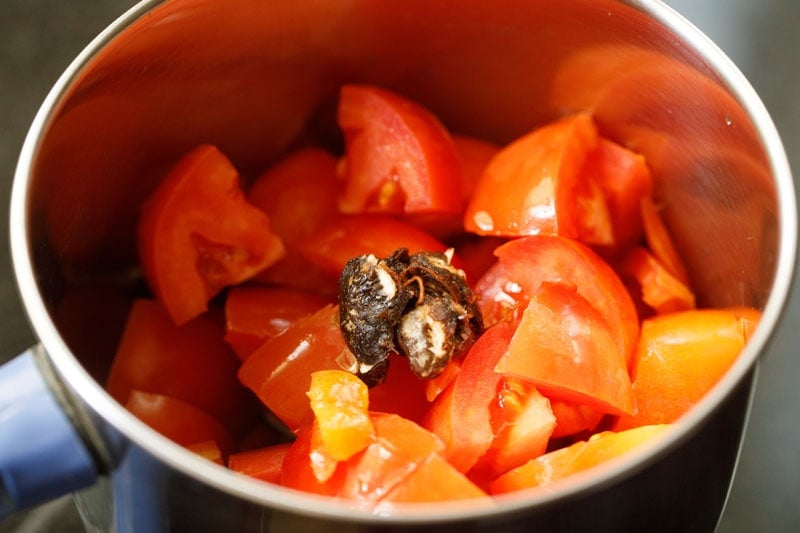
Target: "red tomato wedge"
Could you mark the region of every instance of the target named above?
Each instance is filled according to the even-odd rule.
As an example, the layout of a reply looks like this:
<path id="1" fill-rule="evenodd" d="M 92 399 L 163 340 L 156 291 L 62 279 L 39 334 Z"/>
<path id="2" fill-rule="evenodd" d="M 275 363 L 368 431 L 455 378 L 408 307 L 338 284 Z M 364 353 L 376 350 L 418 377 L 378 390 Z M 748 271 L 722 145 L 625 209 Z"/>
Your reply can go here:
<path id="1" fill-rule="evenodd" d="M 641 200 L 653 193 L 653 179 L 644 157 L 608 139 L 600 138 L 596 149 L 589 154 L 583 169 L 583 180 L 597 183 L 605 196 L 613 230 L 613 238 L 611 244 L 618 249 L 630 246 L 640 241 L 642 236 L 642 225 L 640 207 Z"/>
<path id="2" fill-rule="evenodd" d="M 491 160 L 500 151 L 500 147 L 484 140 L 463 135 L 453 135 L 452 137 L 454 144 L 462 169 L 462 190 L 463 200 L 466 204 L 471 197 L 476 184 Z"/>
<path id="3" fill-rule="evenodd" d="M 132 414 L 163 435 L 183 446 L 191 446 L 204 441 L 213 441 L 224 455 L 233 449 L 233 440 L 229 431 L 218 420 L 201 409 L 176 398 L 164 395 L 136 390 L 132 390 L 129 395 L 125 406 Z"/>
<path id="4" fill-rule="evenodd" d="M 390 355 L 390 365 L 384 382 L 369 389 L 369 402 L 370 410 L 377 412 L 393 413 L 415 422 L 420 423 L 429 407 L 429 403 L 426 398 L 426 385 L 429 381 L 418 378 L 413 372 L 406 358 L 398 355 Z"/>
<path id="5" fill-rule="evenodd" d="M 588 247 L 574 240 L 556 236 L 539 235 L 512 240 L 496 249 L 499 264 L 491 268 L 476 285 L 476 291 L 486 323 L 490 324 L 499 320 L 519 319 L 529 297 L 536 292 L 543 281 L 560 282 L 575 286 L 579 295 L 586 299 L 595 308 L 608 324 L 621 352 L 630 364 L 634 355 L 639 331 L 639 323 L 636 308 L 625 286 L 616 273 L 607 263 Z"/>
<path id="6" fill-rule="evenodd" d="M 601 314 L 572 286 L 561 283 L 544 282 L 531 298 L 504 356 L 497 363 L 496 370 L 531 382 L 552 398 L 588 405 L 608 413 L 620 414 L 634 412 L 634 402 L 625 354 L 620 350 L 616 337 Z"/>
<path id="7" fill-rule="evenodd" d="M 644 321 L 634 373 L 633 388 L 637 409 L 635 414 L 621 417 L 613 427 L 618 430 L 646 425 L 674 422 L 700 400 L 720 379 L 739 355 L 761 314 L 753 309 L 702 309 L 657 316 Z"/>
<path id="8" fill-rule="evenodd" d="M 554 439 L 571 436 L 586 431 L 593 431 L 598 425 L 605 415 L 603 411 L 584 405 L 564 401 L 551 399 L 550 404 L 551 409 L 556 420 L 556 425 L 551 436 Z"/>
<path id="9" fill-rule="evenodd" d="M 268 409 L 293 431 L 312 422 L 313 414 L 306 394 L 311 382 L 311 374 L 320 370 L 340 369 L 339 358 L 350 353 L 339 330 L 338 306 L 327 305 L 315 313 L 296 322 L 281 334 L 272 338 L 255 351 L 241 366 L 237 375 L 242 384 L 253 391 Z"/>
<path id="10" fill-rule="evenodd" d="M 494 371 L 495 365 L 505 353 L 513 334 L 513 327 L 507 323 L 499 323 L 482 334 L 463 359 L 460 368 L 451 385 L 437 397 L 427 414 L 422 425 L 443 439 L 446 447 L 444 456 L 458 471 L 467 472 L 490 447 L 494 438 L 490 408 L 496 397 L 498 385 L 502 379 L 502 375 Z"/>
<path id="11" fill-rule="evenodd" d="M 231 470 L 268 482 L 275 484 L 279 484 L 280 482 L 284 459 L 291 445 L 287 443 L 285 444 L 279 444 L 249 451 L 236 453 L 229 456 L 227 465 Z"/>
<path id="12" fill-rule="evenodd" d="M 657 314 L 662 314 L 695 309 L 695 295 L 687 286 L 667 270 L 662 263 L 643 247 L 638 246 L 633 248 L 628 252 L 623 260 L 619 270 L 623 279 L 635 285 L 638 290 L 636 292 L 641 295 L 642 303 L 650 308 Z"/>
<path id="13" fill-rule="evenodd" d="M 202 145 L 183 157 L 171 170 L 143 206 L 138 229 L 138 241 L 141 264 L 150 287 L 176 324 L 182 324 L 206 310 L 208 301 L 223 288 L 246 280 L 284 256 L 284 247 L 280 238 L 272 231 L 268 216 L 247 201 L 240 187 L 238 173 L 228 159 L 214 146 Z"/>
<path id="14" fill-rule="evenodd" d="M 224 341 L 222 328 L 204 316 L 198 317 L 181 326 L 176 326 L 157 301 L 140 299 L 133 303 L 106 385 L 108 392 L 123 405 L 133 389 L 169 396 L 188 403 L 212 415 L 237 435 L 250 428 L 257 417 L 257 405 L 236 379 L 239 360 Z"/>
<path id="15" fill-rule="evenodd" d="M 620 432 L 605 432 L 594 435 L 587 441 L 581 441 L 567 447 L 543 455 L 501 476 L 491 484 L 490 490 L 492 494 L 500 494 L 533 487 L 544 487 L 578 472 L 586 470 L 619 456 L 647 442 L 651 442 L 666 432 L 671 427 L 668 425 L 653 425 Z"/>
<path id="16" fill-rule="evenodd" d="M 573 238 L 578 236 L 578 223 L 576 209 L 579 176 L 587 155 L 597 145 L 598 135 L 590 115 L 577 114 L 541 127 L 516 140 L 504 148 L 491 160 L 478 181 L 464 216 L 464 226 L 468 231 L 484 235 L 517 236 L 537 234 L 556 234 Z"/>
<path id="17" fill-rule="evenodd" d="M 453 141 L 448 132 L 435 116 L 418 104 L 387 90 L 371 86 L 345 85 L 340 92 L 338 112 L 338 123 L 345 137 L 346 153 L 344 168 L 344 190 L 339 199 L 339 207 L 342 212 L 355 213 L 371 211 L 397 213 L 416 213 L 435 212 L 460 213 L 462 209 L 461 166 Z"/>
<path id="18" fill-rule="evenodd" d="M 434 492 L 444 499 L 484 496 L 482 492 L 438 456 L 444 447 L 437 437 L 414 423 L 396 415 L 374 413 L 372 419 L 375 429 L 375 440 L 361 452 L 347 460 L 338 463 L 332 475 L 321 483 L 314 475 L 314 460 L 312 444 L 314 431 L 312 427 L 303 428 L 284 459 L 281 483 L 287 487 L 346 499 L 364 507 L 371 508 L 388 497 L 390 501 L 422 501 Z M 420 482 L 435 474 L 441 478 L 433 487 Z M 399 491 L 392 497 L 386 496 L 394 491 Z"/>
<path id="19" fill-rule="evenodd" d="M 348 260 L 354 257 L 369 253 L 381 258 L 389 257 L 397 248 L 406 247 L 411 254 L 420 251 L 442 252 L 447 248 L 444 244 L 411 224 L 387 215 L 371 214 L 342 216 L 332 221 L 300 244 L 298 248 L 307 260 L 332 276 L 338 277 Z"/>
<path id="20" fill-rule="evenodd" d="M 225 340 L 243 361 L 267 340 L 282 332 L 299 319 L 309 315 L 325 306 L 329 301 L 321 296 L 307 292 L 288 289 L 256 286 L 240 286 L 231 289 L 226 296 L 225 305 L 226 332 Z"/>
<path id="21" fill-rule="evenodd" d="M 529 383 L 505 375 L 499 384 L 495 400 L 490 407 L 493 432 L 495 436 L 489 448 L 468 473 L 468 477 L 481 487 L 485 487 L 500 475 L 544 453 L 553 432 L 556 422 L 549 400 L 541 394 Z"/>

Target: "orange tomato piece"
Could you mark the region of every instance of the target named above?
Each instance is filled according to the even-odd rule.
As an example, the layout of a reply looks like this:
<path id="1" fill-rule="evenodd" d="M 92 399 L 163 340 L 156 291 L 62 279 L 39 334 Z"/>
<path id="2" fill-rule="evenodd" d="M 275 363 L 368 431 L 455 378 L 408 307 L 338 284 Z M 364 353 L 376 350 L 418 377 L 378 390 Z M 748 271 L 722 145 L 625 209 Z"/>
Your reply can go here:
<path id="1" fill-rule="evenodd" d="M 619 269 L 624 280 L 630 280 L 637 287 L 643 303 L 657 314 L 662 314 L 688 310 L 696 308 L 694 293 L 681 281 L 666 269 L 663 264 L 646 249 L 640 246 L 631 249 L 626 255 Z"/>
<path id="2" fill-rule="evenodd" d="M 633 377 L 632 389 L 636 404 L 636 413 L 620 417 L 614 426 L 618 430 L 652 424 L 672 423 L 682 416 L 706 394 L 726 372 L 744 347 L 759 313 L 752 309 L 702 309 L 657 316 L 644 321 Z"/>
<path id="3" fill-rule="evenodd" d="M 374 428 L 368 412 L 369 397 L 367 385 L 353 374 L 342 370 L 323 370 L 312 373 L 308 395 L 323 446 L 327 454 L 337 461 L 344 461 L 367 446 L 373 438 Z"/>
<path id="4" fill-rule="evenodd" d="M 652 425 L 620 432 L 604 432 L 594 435 L 588 440 L 575 443 L 569 446 L 540 456 L 516 468 L 497 478 L 490 486 L 490 492 L 495 495 L 533 487 L 545 487 L 578 472 L 584 471 L 623 454 L 664 434 L 671 427 L 667 425 Z"/>
<path id="5" fill-rule="evenodd" d="M 197 454 L 206 459 L 221 465 L 224 465 L 222 453 L 216 441 L 212 440 L 205 440 L 186 446 L 187 449 Z"/>
<path id="6" fill-rule="evenodd" d="M 206 310 L 208 301 L 225 287 L 242 282 L 279 260 L 285 252 L 282 240 L 272 231 L 268 216 L 249 203 L 240 187 L 238 173 L 229 160 L 214 146 L 202 145 L 179 160 L 143 205 L 138 228 L 138 241 L 141 264 L 149 286 L 176 324 L 182 324 Z"/>
<path id="7" fill-rule="evenodd" d="M 652 253 L 669 272 L 685 285 L 689 286 L 689 277 L 682 260 L 673 242 L 672 238 L 657 206 L 651 197 L 647 196 L 642 198 L 640 205 L 641 215 L 645 238 L 648 247 Z"/>

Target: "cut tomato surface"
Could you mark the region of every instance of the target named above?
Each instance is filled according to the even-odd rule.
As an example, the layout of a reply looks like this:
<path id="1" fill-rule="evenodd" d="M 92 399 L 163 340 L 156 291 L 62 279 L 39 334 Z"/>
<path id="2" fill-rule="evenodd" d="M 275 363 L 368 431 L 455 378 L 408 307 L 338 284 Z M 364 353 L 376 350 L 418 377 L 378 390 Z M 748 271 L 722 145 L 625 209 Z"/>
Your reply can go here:
<path id="1" fill-rule="evenodd" d="M 617 414 L 633 413 L 634 405 L 626 357 L 620 348 L 613 332 L 598 311 L 569 284 L 544 282 L 531 298 L 504 356 L 497 363 L 496 370 L 530 381 L 553 398 L 591 406 L 605 412 Z"/>
<path id="2" fill-rule="evenodd" d="M 633 377 L 633 392 L 637 408 L 635 413 L 619 418 L 614 427 L 619 430 L 650 424 L 672 423 L 682 416 L 714 386 L 730 367 L 744 347 L 758 319 L 759 312 L 753 309 L 703 309 L 668 314 L 650 318 L 644 321 Z"/>
<path id="3" fill-rule="evenodd" d="M 223 330 L 207 317 L 200 316 L 181 326 L 176 326 L 161 305 L 154 300 L 140 299 L 133 303 L 106 385 L 108 392 L 123 405 L 133 389 L 165 395 L 188 403 L 212 415 L 237 435 L 251 427 L 257 416 L 257 405 L 236 378 L 239 360 L 223 339 Z"/>
<path id="4" fill-rule="evenodd" d="M 573 238 L 578 236 L 578 223 L 576 210 L 579 176 L 587 155 L 598 143 L 597 132 L 589 115 L 577 114 L 541 127 L 507 145 L 491 160 L 478 181 L 464 216 L 464 226 L 469 231 L 483 235 L 517 236 L 537 234 L 560 235 Z"/>
<path id="5" fill-rule="evenodd" d="M 500 494 L 533 487 L 544 487 L 578 472 L 587 470 L 613 458 L 618 457 L 640 445 L 652 441 L 665 433 L 671 427 L 668 425 L 652 425 L 626 431 L 616 432 L 605 432 L 594 435 L 587 441 L 581 441 L 564 448 L 543 455 L 506 473 L 493 482 L 490 489 L 492 494 Z"/>
<path id="6" fill-rule="evenodd" d="M 168 438 L 183 446 L 190 446 L 207 441 L 213 441 L 224 455 L 233 449 L 233 439 L 227 428 L 207 412 L 179 399 L 164 395 L 136 390 L 132 390 L 128 396 L 125 406 L 132 414 L 157 431 Z"/>
<path id="7" fill-rule="evenodd" d="M 251 285 L 235 287 L 228 292 L 225 301 L 225 340 L 237 354 L 241 360 L 245 360 L 249 355 L 269 339 L 282 332 L 299 319 L 309 315 L 325 306 L 330 301 L 322 296 L 304 291 Z"/>
<path id="8" fill-rule="evenodd" d="M 643 197 L 640 203 L 641 214 L 644 233 L 648 248 L 652 253 L 668 271 L 684 284 L 689 286 L 689 278 L 685 267 L 657 205 L 651 197 Z"/>
<path id="9" fill-rule="evenodd" d="M 443 243 L 409 223 L 386 215 L 370 214 L 342 216 L 334 220 L 299 245 L 299 250 L 310 263 L 320 268 L 337 279 L 349 259 L 365 254 L 371 253 L 380 258 L 389 257 L 397 248 L 407 248 L 411 254 L 420 251 L 444 252 L 446 247 Z"/>
<path id="10" fill-rule="evenodd" d="M 513 327 L 507 323 L 500 323 L 485 331 L 462 360 L 461 367 L 450 386 L 437 397 L 427 414 L 423 425 L 441 438 L 447 447 L 444 454 L 448 461 L 459 471 L 467 472 L 490 447 L 495 435 L 492 425 L 490 406 L 495 402 L 498 386 L 503 376 L 494 371 L 495 366 L 505 353 L 513 334 Z"/>
<path id="11" fill-rule="evenodd" d="M 138 229 L 138 241 L 141 264 L 151 290 L 162 303 L 175 323 L 182 324 L 206 310 L 208 301 L 225 287 L 243 282 L 281 258 L 286 253 L 282 241 L 272 230 L 268 216 L 248 202 L 240 186 L 238 173 L 228 159 L 215 147 L 204 144 L 186 155 L 175 165 L 143 206 Z"/>
<path id="12" fill-rule="evenodd" d="M 338 123 L 345 137 L 346 155 L 343 167 L 344 190 L 339 199 L 339 208 L 346 213 L 374 212 L 409 213 L 440 212 L 461 213 L 463 200 L 461 166 L 451 135 L 434 115 L 417 103 L 385 89 L 361 85 L 346 85 L 341 89 L 338 111 Z"/>
<path id="13" fill-rule="evenodd" d="M 228 458 L 227 465 L 231 470 L 265 481 L 276 484 L 280 483 L 284 459 L 291 445 L 288 443 L 283 443 L 265 447 L 253 450 L 231 454 Z"/>
<path id="14" fill-rule="evenodd" d="M 639 323 L 637 311 L 629 293 L 617 274 L 607 263 L 588 247 L 574 240 L 556 236 L 538 235 L 511 240 L 495 250 L 500 264 L 493 266 L 476 285 L 480 306 L 487 323 L 510 319 L 519 320 L 531 295 L 536 292 L 544 281 L 560 282 L 576 286 L 578 293 L 594 307 L 608 324 L 622 352 L 629 363 L 633 358 L 638 337 Z"/>
<path id="15" fill-rule="evenodd" d="M 688 310 L 696 308 L 694 293 L 681 281 L 676 277 L 655 257 L 646 249 L 640 246 L 635 246 L 623 258 L 619 271 L 624 281 L 635 284 L 635 294 L 639 294 L 643 304 L 657 314 L 662 314 Z"/>
<path id="16" fill-rule="evenodd" d="M 255 351 L 242 365 L 238 372 L 240 382 L 253 391 L 268 409 L 293 431 L 314 420 L 306 393 L 310 387 L 312 373 L 321 370 L 340 369 L 341 357 L 348 357 L 349 352 L 340 331 L 337 306 L 328 305 L 315 313 L 296 322 L 280 335 L 272 338 Z"/>

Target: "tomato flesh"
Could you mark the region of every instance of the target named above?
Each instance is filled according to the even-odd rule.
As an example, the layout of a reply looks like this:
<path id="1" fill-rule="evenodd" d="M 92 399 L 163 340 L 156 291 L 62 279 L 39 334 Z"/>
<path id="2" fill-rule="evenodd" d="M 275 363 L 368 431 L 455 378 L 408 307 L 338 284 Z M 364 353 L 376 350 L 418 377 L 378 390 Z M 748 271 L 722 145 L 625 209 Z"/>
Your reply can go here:
<path id="1" fill-rule="evenodd" d="M 231 163 L 215 146 L 203 145 L 186 155 L 176 164 L 143 206 L 138 229 L 138 239 L 141 264 L 150 287 L 176 324 L 182 324 L 206 310 L 208 301 L 225 287 L 243 282 L 281 258 L 286 253 L 281 239 L 272 231 L 268 216 L 247 201 L 240 187 L 238 173 Z"/>

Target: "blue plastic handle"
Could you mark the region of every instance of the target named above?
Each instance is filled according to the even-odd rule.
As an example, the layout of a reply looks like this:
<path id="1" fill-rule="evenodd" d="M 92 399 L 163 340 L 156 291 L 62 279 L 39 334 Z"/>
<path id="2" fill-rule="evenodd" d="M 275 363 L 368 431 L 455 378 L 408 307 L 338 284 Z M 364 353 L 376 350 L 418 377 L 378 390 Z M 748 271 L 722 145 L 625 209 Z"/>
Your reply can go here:
<path id="1" fill-rule="evenodd" d="M 0 367 L 0 519 L 16 511 L 93 484 L 97 476 L 97 468 L 80 435 L 50 390 L 35 361 L 32 352 L 28 351 Z"/>

